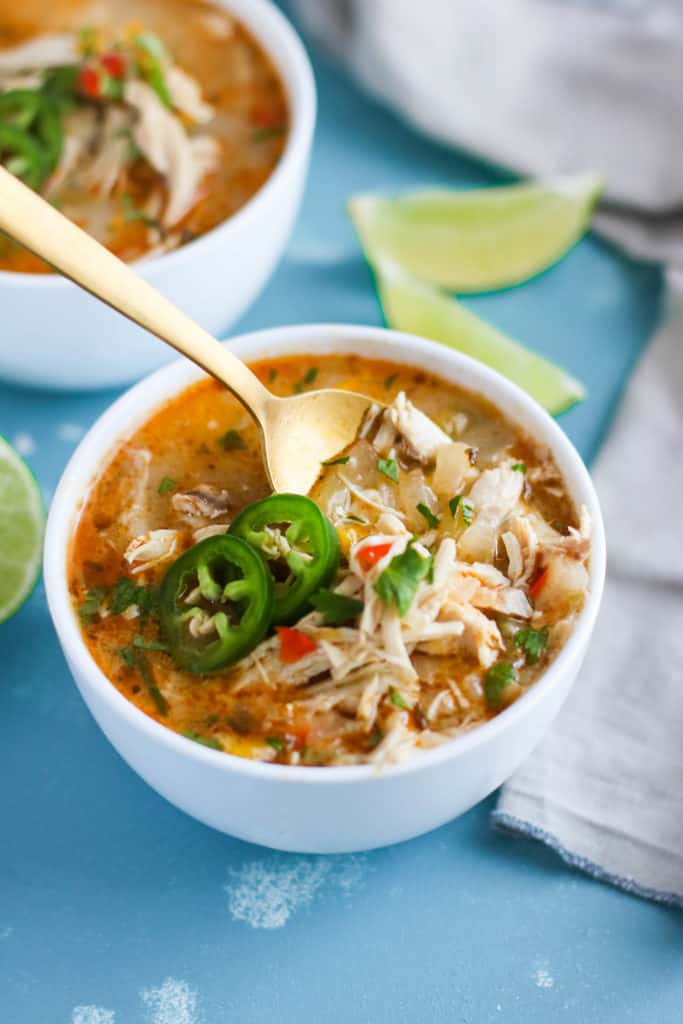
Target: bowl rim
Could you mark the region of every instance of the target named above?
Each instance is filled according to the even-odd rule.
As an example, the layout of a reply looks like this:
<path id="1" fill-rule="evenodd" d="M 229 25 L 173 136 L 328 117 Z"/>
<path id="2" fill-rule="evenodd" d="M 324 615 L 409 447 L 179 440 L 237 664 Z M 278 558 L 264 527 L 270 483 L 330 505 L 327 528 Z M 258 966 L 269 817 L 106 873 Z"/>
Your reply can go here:
<path id="1" fill-rule="evenodd" d="M 576 505 L 586 504 L 593 521 L 589 593 L 568 640 L 533 686 L 509 708 L 468 732 L 380 771 L 375 764 L 319 767 L 270 764 L 202 747 L 154 720 L 123 696 L 97 665 L 84 642 L 69 596 L 67 565 L 68 546 L 83 500 L 116 445 L 134 432 L 159 407 L 206 374 L 185 360 L 178 360 L 150 374 L 111 404 L 89 429 L 70 458 L 54 494 L 45 534 L 44 582 L 51 617 L 67 660 L 75 665 L 78 673 L 108 706 L 111 713 L 140 735 L 142 742 L 158 742 L 178 754 L 223 771 L 278 783 L 329 784 L 380 781 L 399 775 L 427 770 L 491 741 L 531 713 L 535 705 L 560 682 L 573 660 L 582 658 L 598 614 L 604 584 L 606 561 L 604 527 L 598 498 L 583 460 L 556 421 L 519 387 L 498 373 L 468 356 L 433 341 L 379 327 L 322 323 L 272 328 L 243 334 L 231 340 L 231 349 L 248 361 L 284 355 L 355 352 L 420 367 L 456 382 L 462 377 L 476 381 L 478 386 L 464 385 L 466 390 L 479 393 L 535 441 L 550 448 L 561 467 L 566 486 Z M 430 365 L 437 354 L 448 369 Z M 522 413 L 528 422 L 520 423 Z"/>
<path id="2" fill-rule="evenodd" d="M 317 106 L 315 82 L 312 66 L 302 41 L 290 21 L 272 0 L 212 0 L 234 15 L 255 38 L 275 67 L 282 81 L 289 103 L 290 125 L 285 146 L 276 165 L 266 180 L 248 200 L 231 215 L 195 239 L 170 252 L 151 257 L 143 256 L 128 264 L 144 277 L 151 276 L 167 267 L 173 269 L 214 246 L 221 244 L 225 235 L 239 230 L 261 214 L 262 208 L 286 180 L 302 156 L 307 153 L 312 142 Z M 78 287 L 58 272 L 46 273 L 32 273 L 0 269 L 0 288 L 18 288 L 62 289 Z"/>

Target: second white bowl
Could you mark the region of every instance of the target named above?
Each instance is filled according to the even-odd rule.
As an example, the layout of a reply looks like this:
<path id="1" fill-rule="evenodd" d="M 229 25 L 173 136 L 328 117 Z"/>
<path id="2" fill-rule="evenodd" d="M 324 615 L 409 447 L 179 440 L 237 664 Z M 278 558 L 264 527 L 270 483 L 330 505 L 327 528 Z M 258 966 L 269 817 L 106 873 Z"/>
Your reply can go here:
<path id="1" fill-rule="evenodd" d="M 222 335 L 248 308 L 265 284 L 283 250 L 299 207 L 308 167 L 316 110 L 315 88 L 311 66 L 303 46 L 293 28 L 270 0 L 218 0 L 248 27 L 279 69 L 289 101 L 291 125 L 286 147 L 271 176 L 249 202 L 226 221 L 197 240 L 169 254 L 137 263 L 136 271 L 213 335 Z M 3 327 L 0 343 L 0 379 L 36 387 L 59 389 L 92 389 L 119 386 L 133 381 L 174 358 L 171 349 L 61 277 L 0 271 L 0 303 Z"/>

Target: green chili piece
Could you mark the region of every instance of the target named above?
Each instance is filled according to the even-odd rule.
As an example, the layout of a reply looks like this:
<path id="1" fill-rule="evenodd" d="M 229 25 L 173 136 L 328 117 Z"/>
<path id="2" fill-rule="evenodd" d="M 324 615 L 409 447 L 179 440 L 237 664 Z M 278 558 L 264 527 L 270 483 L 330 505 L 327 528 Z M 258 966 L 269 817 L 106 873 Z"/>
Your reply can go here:
<path id="1" fill-rule="evenodd" d="M 264 638 L 272 619 L 273 593 L 271 578 L 265 562 L 245 541 L 235 536 L 222 535 L 205 539 L 187 551 L 173 563 L 162 581 L 160 592 L 160 622 L 162 635 L 169 645 L 172 658 L 178 666 L 195 674 L 207 674 L 219 671 L 234 663 L 254 648 Z"/>
<path id="2" fill-rule="evenodd" d="M 296 621 L 309 606 L 311 596 L 320 588 L 327 585 L 337 568 L 339 557 L 339 543 L 336 530 L 317 505 L 307 497 L 291 494 L 276 494 L 244 508 L 231 525 L 228 534 L 240 537 L 261 553 L 270 567 L 274 582 L 273 621 L 278 624 L 286 624 Z"/>

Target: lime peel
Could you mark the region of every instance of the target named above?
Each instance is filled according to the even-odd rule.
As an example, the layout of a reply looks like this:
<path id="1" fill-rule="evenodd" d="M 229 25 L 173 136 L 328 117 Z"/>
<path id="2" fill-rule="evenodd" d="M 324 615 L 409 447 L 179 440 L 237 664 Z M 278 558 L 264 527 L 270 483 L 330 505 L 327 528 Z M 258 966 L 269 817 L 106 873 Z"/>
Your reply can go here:
<path id="1" fill-rule="evenodd" d="M 369 194 L 352 197 L 349 202 L 349 212 L 362 245 L 372 263 L 389 260 L 420 279 L 460 293 L 486 292 L 517 285 L 544 271 L 561 259 L 589 228 L 593 209 L 604 187 L 604 180 L 597 174 L 583 174 L 547 180 L 473 190 L 438 189 L 405 193 L 395 198 Z"/>
<path id="2" fill-rule="evenodd" d="M 581 383 L 561 368 L 523 346 L 477 316 L 448 295 L 431 285 L 417 280 L 394 264 L 382 261 L 373 266 L 380 300 L 387 323 L 392 328 L 432 339 L 462 352 L 493 368 L 520 386 L 550 413 L 556 415 L 566 411 L 585 397 L 585 390 Z"/>
<path id="3" fill-rule="evenodd" d="M 43 500 L 38 484 L 27 464 L 7 442 L 0 436 L 0 623 L 10 618 L 26 601 L 36 585 L 40 572 L 45 515 Z"/>

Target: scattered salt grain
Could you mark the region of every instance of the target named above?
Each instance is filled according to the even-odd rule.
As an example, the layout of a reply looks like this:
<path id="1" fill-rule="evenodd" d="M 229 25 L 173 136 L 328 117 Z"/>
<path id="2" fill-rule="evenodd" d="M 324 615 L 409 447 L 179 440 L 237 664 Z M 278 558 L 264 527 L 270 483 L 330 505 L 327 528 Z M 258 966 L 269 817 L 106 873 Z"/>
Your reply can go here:
<path id="1" fill-rule="evenodd" d="M 252 861 L 231 872 L 231 881 L 225 887 L 232 919 L 244 922 L 254 929 L 275 929 L 283 927 L 294 913 L 311 904 L 323 887 L 337 890 L 348 896 L 361 882 L 364 874 L 365 859 L 361 855 L 335 858 L 291 857 L 286 859 L 275 856 L 261 860 Z"/>
<path id="2" fill-rule="evenodd" d="M 537 987 L 543 989 L 548 990 L 553 988 L 555 984 L 555 980 L 548 968 L 546 964 L 539 964 L 536 968 L 533 975 L 533 979 Z"/>
<path id="3" fill-rule="evenodd" d="M 144 989 L 140 994 L 142 1001 L 148 1012 L 148 1018 L 149 1024 L 199 1024 L 197 993 L 185 981 L 169 977 L 157 988 Z"/>
<path id="4" fill-rule="evenodd" d="M 59 425 L 56 432 L 59 439 L 67 443 L 72 443 L 80 440 L 84 433 L 84 428 L 78 424 L 69 422 L 66 422 Z"/>
<path id="5" fill-rule="evenodd" d="M 23 457 L 28 457 L 34 453 L 36 449 L 36 444 L 33 438 L 29 433 L 23 432 L 19 432 L 14 437 L 11 443 L 15 450 Z"/>
<path id="6" fill-rule="evenodd" d="M 72 1018 L 71 1024 L 115 1024 L 115 1015 L 114 1011 L 101 1007 L 90 1005 L 88 1006 L 78 1006 L 74 1008 Z"/>

